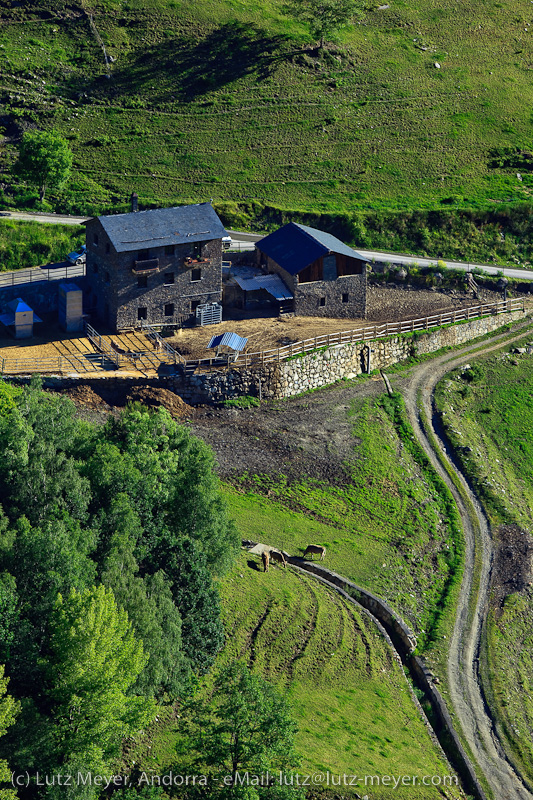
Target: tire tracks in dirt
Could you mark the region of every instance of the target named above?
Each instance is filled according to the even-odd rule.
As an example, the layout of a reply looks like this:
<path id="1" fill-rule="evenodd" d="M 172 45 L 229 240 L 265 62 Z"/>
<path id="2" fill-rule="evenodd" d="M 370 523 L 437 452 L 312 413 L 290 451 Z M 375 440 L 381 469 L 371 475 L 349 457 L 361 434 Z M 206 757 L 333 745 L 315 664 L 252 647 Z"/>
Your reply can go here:
<path id="1" fill-rule="evenodd" d="M 482 506 L 449 451 L 442 434 L 434 408 L 434 392 L 437 382 L 448 372 L 463 363 L 467 355 L 483 355 L 502 348 L 526 335 L 529 322 L 513 337 L 509 338 L 509 332 L 491 337 L 481 349 L 479 342 L 436 358 L 415 367 L 411 374 L 409 383 L 402 390 L 410 422 L 417 438 L 433 465 L 452 493 L 462 520 L 465 538 L 465 566 L 448 660 L 449 697 L 471 751 L 496 800 L 533 800 L 533 795 L 524 781 L 508 760 L 483 695 L 478 666 L 482 630 L 487 610 L 493 554 L 493 548 L 490 527 Z M 442 465 L 424 428 L 423 414 L 428 423 L 440 454 L 460 482 L 462 493 L 458 490 Z M 476 563 L 480 564 L 479 584 L 474 579 Z"/>

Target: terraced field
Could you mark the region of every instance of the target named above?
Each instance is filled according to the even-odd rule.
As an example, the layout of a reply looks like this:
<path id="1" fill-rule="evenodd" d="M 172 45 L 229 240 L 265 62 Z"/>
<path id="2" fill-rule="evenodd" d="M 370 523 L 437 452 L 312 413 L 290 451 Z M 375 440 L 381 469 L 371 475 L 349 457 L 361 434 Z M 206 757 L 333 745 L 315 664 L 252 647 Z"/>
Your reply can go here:
<path id="1" fill-rule="evenodd" d="M 243 553 L 222 587 L 227 643 L 220 662 L 237 657 L 287 692 L 300 728 L 296 743 L 301 759 L 300 774 L 320 772 L 385 775 L 447 775 L 451 772 L 434 746 L 415 706 L 401 667 L 392 656 L 389 648 L 366 615 L 312 578 L 274 565 L 267 574 L 260 571 L 258 557 Z M 371 796 L 376 800 L 399 796 L 410 799 L 459 796 L 458 788 L 408 787 L 395 789 L 373 786 Z"/>

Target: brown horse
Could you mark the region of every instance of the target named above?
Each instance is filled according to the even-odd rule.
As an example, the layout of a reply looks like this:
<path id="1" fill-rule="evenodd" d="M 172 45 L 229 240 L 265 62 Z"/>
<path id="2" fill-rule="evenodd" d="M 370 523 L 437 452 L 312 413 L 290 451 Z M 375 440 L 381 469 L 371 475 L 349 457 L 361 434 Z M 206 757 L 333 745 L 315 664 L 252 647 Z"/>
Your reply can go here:
<path id="1" fill-rule="evenodd" d="M 322 546 L 317 545 L 313 544 L 309 544 L 304 553 L 304 559 L 309 553 L 313 559 L 313 555 L 316 554 L 320 555 L 320 560 L 324 560 L 326 552 L 326 549 Z"/>
<path id="2" fill-rule="evenodd" d="M 263 551 L 261 555 L 264 571 L 266 573 L 269 569 L 269 563 L 270 559 L 269 554 L 267 551 Z"/>
<path id="3" fill-rule="evenodd" d="M 287 563 L 283 553 L 275 549 L 270 549 L 270 558 L 272 561 L 276 561 L 285 567 Z"/>

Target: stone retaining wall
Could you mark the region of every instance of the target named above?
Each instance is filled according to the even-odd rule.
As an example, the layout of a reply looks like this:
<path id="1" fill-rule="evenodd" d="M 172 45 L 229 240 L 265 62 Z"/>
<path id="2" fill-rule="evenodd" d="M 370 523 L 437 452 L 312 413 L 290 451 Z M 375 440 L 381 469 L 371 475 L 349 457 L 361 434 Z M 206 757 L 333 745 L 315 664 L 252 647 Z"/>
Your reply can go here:
<path id="1" fill-rule="evenodd" d="M 527 314 L 523 311 L 515 311 L 421 332 L 367 342 L 332 346 L 278 363 L 270 363 L 262 367 L 248 368 L 231 368 L 225 371 L 179 376 L 169 379 L 172 388 L 185 400 L 192 403 L 221 402 L 243 395 L 273 399 L 285 398 L 334 383 L 345 378 L 353 378 L 372 369 L 385 369 L 393 364 L 415 355 L 434 352 L 446 346 L 455 346 L 479 337 L 511 322 L 515 322 Z"/>
<path id="2" fill-rule="evenodd" d="M 313 574 L 324 582 L 332 584 L 345 592 L 376 618 L 385 630 L 401 660 L 408 668 L 415 685 L 423 691 L 431 706 L 434 716 L 433 729 L 447 756 L 463 780 L 466 790 L 479 800 L 487 800 L 484 790 L 477 778 L 471 762 L 463 747 L 454 727 L 451 717 L 444 701 L 434 682 L 434 677 L 421 658 L 413 653 L 416 643 L 415 636 L 405 623 L 399 618 L 386 602 L 343 577 L 317 563 L 307 562 L 297 557 L 288 557 L 290 563 Z"/>

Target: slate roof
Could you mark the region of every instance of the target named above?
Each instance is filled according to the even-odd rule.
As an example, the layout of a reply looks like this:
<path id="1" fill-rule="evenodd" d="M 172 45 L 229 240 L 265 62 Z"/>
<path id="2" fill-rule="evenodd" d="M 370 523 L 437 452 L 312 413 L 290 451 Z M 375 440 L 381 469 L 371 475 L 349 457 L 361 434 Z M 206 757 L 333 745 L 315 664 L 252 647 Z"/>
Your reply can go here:
<path id="1" fill-rule="evenodd" d="M 185 206 L 157 209 L 114 215 L 99 216 L 98 218 L 117 252 L 125 252 L 169 245 L 218 239 L 227 235 L 225 228 L 210 203 L 204 203 Z"/>
<path id="2" fill-rule="evenodd" d="M 317 259 L 329 253 L 334 253 L 343 255 L 363 261 L 367 261 L 362 255 L 345 244 L 331 234 L 306 226 L 291 222 L 259 241 L 256 246 L 290 274 L 295 275 Z"/>

